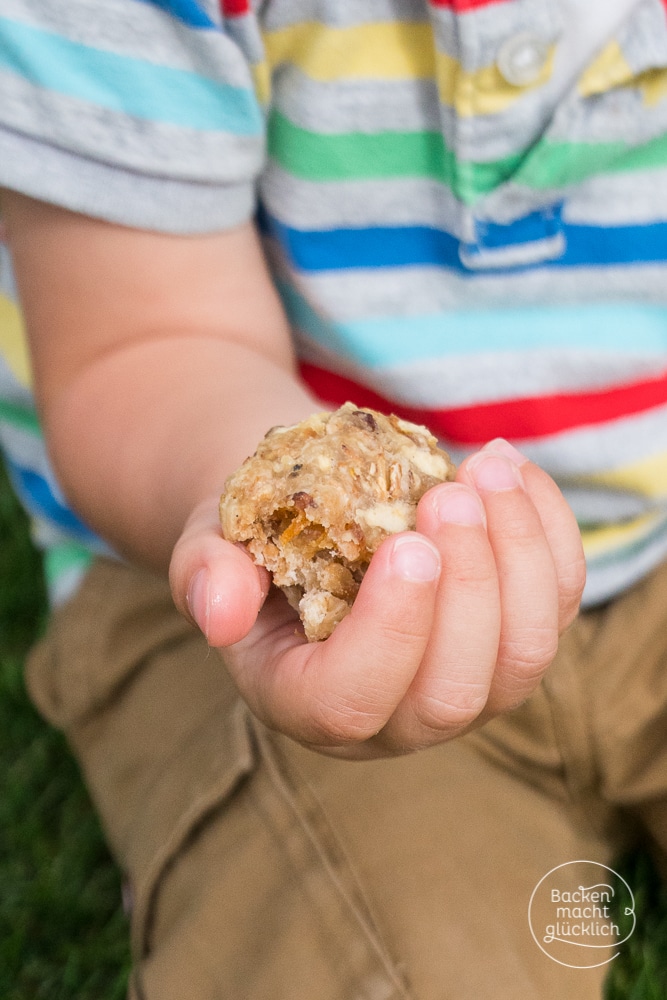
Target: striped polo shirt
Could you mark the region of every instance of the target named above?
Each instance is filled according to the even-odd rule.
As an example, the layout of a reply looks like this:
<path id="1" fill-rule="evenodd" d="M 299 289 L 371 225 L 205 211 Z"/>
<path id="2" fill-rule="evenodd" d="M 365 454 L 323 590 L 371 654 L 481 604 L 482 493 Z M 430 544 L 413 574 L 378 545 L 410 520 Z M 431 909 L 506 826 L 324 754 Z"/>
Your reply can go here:
<path id="1" fill-rule="evenodd" d="M 587 604 L 605 600 L 640 578 L 667 555 L 667 0 L 637 0 L 596 44 L 581 70 L 561 88 L 552 85 L 572 3 L 561 0 L 124 0 L 3 0 L 0 12 L 0 184 L 112 222 L 176 233 L 198 233 L 234 226 L 256 214 L 275 280 L 290 318 L 303 379 L 332 406 L 349 399 L 428 424 L 456 460 L 495 435 L 505 436 L 556 477 L 580 521 L 588 561 Z M 7 250 L 0 257 L 0 438 L 12 478 L 33 518 L 55 590 L 63 595 L 98 542 L 66 506 L 45 456 L 31 401 L 29 368 Z"/>

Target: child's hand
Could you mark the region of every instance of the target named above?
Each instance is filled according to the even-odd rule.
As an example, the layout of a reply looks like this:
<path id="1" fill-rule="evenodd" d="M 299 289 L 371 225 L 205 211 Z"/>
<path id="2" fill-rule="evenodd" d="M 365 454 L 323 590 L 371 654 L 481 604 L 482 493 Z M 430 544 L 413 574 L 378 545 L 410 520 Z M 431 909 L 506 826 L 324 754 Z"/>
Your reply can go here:
<path id="1" fill-rule="evenodd" d="M 374 555 L 352 610 L 325 642 L 307 644 L 283 595 L 269 589 L 268 573 L 256 567 L 240 548 L 220 539 L 216 500 L 196 510 L 174 551 L 170 574 L 175 601 L 204 630 L 211 646 L 226 646 L 225 661 L 248 705 L 266 724 L 313 748 L 329 754 L 359 758 L 397 754 L 445 741 L 521 703 L 533 690 L 556 653 L 558 636 L 576 616 L 586 574 L 579 532 L 572 513 L 550 477 L 502 441 L 494 441 L 461 464 L 456 482 L 435 487 L 423 497 L 418 507 L 417 531 L 389 537 Z"/>

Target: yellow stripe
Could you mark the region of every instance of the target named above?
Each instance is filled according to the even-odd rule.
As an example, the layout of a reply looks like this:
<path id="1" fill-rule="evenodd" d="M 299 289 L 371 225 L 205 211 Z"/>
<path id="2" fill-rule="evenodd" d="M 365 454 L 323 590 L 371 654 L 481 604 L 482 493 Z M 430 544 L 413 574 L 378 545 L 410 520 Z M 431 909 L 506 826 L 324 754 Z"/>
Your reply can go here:
<path id="1" fill-rule="evenodd" d="M 587 557 L 595 557 L 628 546 L 649 534 L 661 518 L 661 515 L 653 514 L 648 514 L 623 524 L 582 530 L 582 539 L 584 550 Z"/>
<path id="2" fill-rule="evenodd" d="M 594 61 L 584 72 L 578 80 L 578 89 L 580 94 L 585 97 L 604 92 L 613 87 L 625 84 L 632 80 L 634 76 L 633 71 L 627 62 L 617 41 L 611 41 L 600 53 Z"/>
<path id="3" fill-rule="evenodd" d="M 456 109 L 459 115 L 468 116 L 497 113 L 508 107 L 528 90 L 508 84 L 493 64 L 471 73 L 463 71 L 457 60 L 435 50 L 432 28 L 428 24 L 404 22 L 379 23 L 343 28 L 334 28 L 314 22 L 304 22 L 268 33 L 264 37 L 268 59 L 272 72 L 282 65 L 294 65 L 307 76 L 319 82 L 332 82 L 340 80 L 436 80 L 441 102 Z M 552 74 L 553 48 L 540 75 L 530 88 L 542 85 Z"/>
<path id="4" fill-rule="evenodd" d="M 626 60 L 618 43 L 613 41 L 607 45 L 594 62 L 579 79 L 578 88 L 582 96 L 590 96 L 604 92 L 614 87 L 632 84 L 640 90 L 644 105 L 648 107 L 655 106 L 667 96 L 667 70 L 656 68 L 636 75 Z"/>
<path id="5" fill-rule="evenodd" d="M 271 83 L 270 70 L 268 62 L 264 61 L 255 65 L 251 69 L 255 93 L 259 102 L 263 107 L 267 106 L 270 100 L 271 92 Z"/>
<path id="6" fill-rule="evenodd" d="M 618 489 L 626 490 L 635 494 L 653 499 L 661 499 L 667 497 L 667 453 L 662 453 L 613 470 L 591 477 L 592 482 Z"/>
<path id="7" fill-rule="evenodd" d="M 647 107 L 653 107 L 667 97 L 667 72 L 663 69 L 654 69 L 641 74 L 637 79 L 637 83 L 642 93 L 643 101 Z"/>
<path id="8" fill-rule="evenodd" d="M 268 58 L 272 68 L 288 63 L 296 66 L 312 79 L 325 82 L 344 78 L 359 79 L 379 78 L 389 80 L 412 78 L 435 78 L 435 67 L 433 35 L 429 24 L 392 22 L 341 28 L 334 28 L 315 22 L 302 22 L 293 26 L 266 33 L 264 37 Z"/>
<path id="9" fill-rule="evenodd" d="M 32 381 L 29 358 L 21 313 L 12 300 L 0 294 L 0 353 L 16 378 L 25 388 L 30 388 Z"/>

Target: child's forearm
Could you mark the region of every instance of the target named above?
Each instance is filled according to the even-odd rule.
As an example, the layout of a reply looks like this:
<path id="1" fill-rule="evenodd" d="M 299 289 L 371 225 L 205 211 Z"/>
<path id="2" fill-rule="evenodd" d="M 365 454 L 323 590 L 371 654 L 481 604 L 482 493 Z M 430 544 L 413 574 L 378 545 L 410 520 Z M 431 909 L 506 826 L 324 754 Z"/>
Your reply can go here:
<path id="1" fill-rule="evenodd" d="M 318 407 L 288 371 L 244 346 L 219 340 L 184 336 L 152 340 L 104 358 L 81 375 L 75 385 L 52 406 L 48 418 L 50 444 L 54 451 L 58 473 L 69 497 L 88 522 L 118 549 L 133 558 L 161 570 L 166 568 L 174 545 L 190 512 L 203 498 L 221 493 L 226 478 L 254 448 L 269 426 L 298 421 Z"/>
<path id="2" fill-rule="evenodd" d="M 6 193 L 2 201 L 32 348 L 36 393 L 54 466 L 66 495 L 91 526 L 121 551 L 156 568 L 166 569 L 173 547 L 192 508 L 206 496 L 221 492 L 226 477 L 253 449 L 271 424 L 297 421 L 318 407 L 296 377 L 287 324 L 250 225 L 221 235 L 187 238 L 137 232 L 101 223 Z"/>

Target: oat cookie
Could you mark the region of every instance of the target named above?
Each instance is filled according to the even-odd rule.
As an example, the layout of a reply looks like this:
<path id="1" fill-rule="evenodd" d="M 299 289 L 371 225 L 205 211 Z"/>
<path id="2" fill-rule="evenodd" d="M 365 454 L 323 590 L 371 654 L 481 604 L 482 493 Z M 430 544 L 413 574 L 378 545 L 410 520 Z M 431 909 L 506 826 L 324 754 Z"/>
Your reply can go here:
<path id="1" fill-rule="evenodd" d="M 295 426 L 271 428 L 254 454 L 229 478 L 219 507 L 224 538 L 244 543 L 255 562 L 266 567 L 301 617 L 308 641 L 324 640 L 350 609 L 373 553 L 390 533 L 414 529 L 417 501 L 432 485 L 454 478 L 455 470 L 447 454 L 437 447 L 436 438 L 424 427 L 347 402 L 337 411 L 316 414 Z"/>

